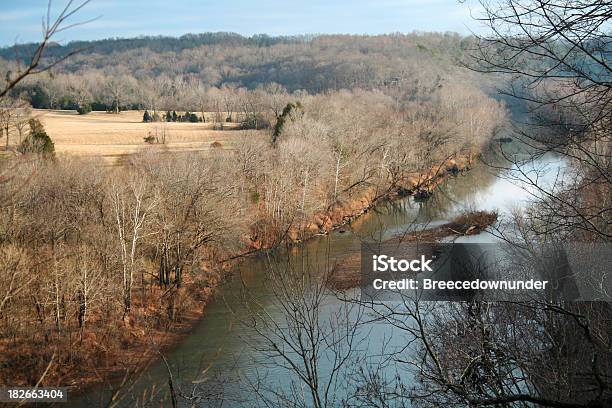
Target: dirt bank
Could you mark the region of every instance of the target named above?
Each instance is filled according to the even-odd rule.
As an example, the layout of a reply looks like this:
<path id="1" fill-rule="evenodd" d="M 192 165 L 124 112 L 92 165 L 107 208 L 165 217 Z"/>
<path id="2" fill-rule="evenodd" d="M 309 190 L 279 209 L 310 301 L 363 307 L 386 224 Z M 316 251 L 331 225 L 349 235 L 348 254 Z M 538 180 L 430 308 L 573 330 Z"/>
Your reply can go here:
<path id="1" fill-rule="evenodd" d="M 249 248 L 254 249 L 269 249 L 280 244 L 297 244 L 318 235 L 323 235 L 350 223 L 384 200 L 392 200 L 409 196 L 424 200 L 433 194 L 434 189 L 449 176 L 453 176 L 470 169 L 474 160 L 475 154 L 470 154 L 465 156 L 450 158 L 441 164 L 433 167 L 429 172 L 408 174 L 401 179 L 382 190 L 375 187 L 366 185 L 354 191 L 352 195 L 336 202 L 324 210 L 314 214 L 309 219 L 295 222 L 285 230 L 276 230 L 268 225 L 254 225 L 249 240 Z"/>

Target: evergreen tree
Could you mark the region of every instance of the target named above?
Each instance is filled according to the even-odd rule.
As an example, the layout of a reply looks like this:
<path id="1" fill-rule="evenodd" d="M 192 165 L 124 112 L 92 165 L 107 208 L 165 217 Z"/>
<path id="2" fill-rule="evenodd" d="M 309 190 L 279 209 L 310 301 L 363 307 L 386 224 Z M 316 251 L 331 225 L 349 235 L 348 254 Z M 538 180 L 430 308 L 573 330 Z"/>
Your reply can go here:
<path id="1" fill-rule="evenodd" d="M 35 84 L 29 91 L 29 96 L 30 102 L 33 108 L 37 108 L 46 109 L 51 108 L 51 102 L 48 94 L 39 84 Z"/>
<path id="2" fill-rule="evenodd" d="M 187 111 L 183 117 L 183 121 L 185 122 L 196 123 L 199 121 L 198 116 L 194 113 Z"/>
<path id="3" fill-rule="evenodd" d="M 277 119 L 277 123 L 275 125 L 272 137 L 272 143 L 275 144 L 282 132 L 286 120 L 290 118 L 293 112 L 297 111 L 303 114 L 303 107 L 299 101 L 294 104 L 292 103 L 288 103 L 283 110 L 281 114 Z"/>
<path id="4" fill-rule="evenodd" d="M 89 104 L 83 104 L 85 105 L 80 105 L 77 107 L 77 111 L 80 115 L 84 115 L 91 112 L 92 110 L 91 105 Z"/>
<path id="5" fill-rule="evenodd" d="M 54 144 L 50 137 L 49 137 L 40 121 L 34 118 L 29 120 L 30 133 L 29 134 L 18 147 L 18 151 L 22 153 L 32 153 L 41 154 L 45 156 L 54 156 L 55 153 Z"/>
<path id="6" fill-rule="evenodd" d="M 176 112 L 177 111 L 173 111 L 172 114 L 172 120 L 173 122 L 177 122 L 179 117 L 178 116 Z"/>
<path id="7" fill-rule="evenodd" d="M 165 116 L 165 121 L 167 122 L 171 122 L 172 120 L 172 112 L 168 110 Z"/>
<path id="8" fill-rule="evenodd" d="M 152 119 L 148 111 L 149 110 L 145 110 L 143 117 L 143 122 L 148 123 L 152 121 Z"/>

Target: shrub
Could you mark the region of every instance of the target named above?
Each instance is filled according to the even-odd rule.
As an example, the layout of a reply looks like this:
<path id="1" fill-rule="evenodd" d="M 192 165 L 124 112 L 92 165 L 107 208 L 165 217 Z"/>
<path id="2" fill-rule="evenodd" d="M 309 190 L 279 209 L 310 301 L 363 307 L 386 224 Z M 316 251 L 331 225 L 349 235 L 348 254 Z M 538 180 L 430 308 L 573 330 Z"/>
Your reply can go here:
<path id="1" fill-rule="evenodd" d="M 241 129 L 246 130 L 256 129 L 254 130 L 262 129 L 266 129 L 270 127 L 269 121 L 265 119 L 262 115 L 258 114 L 250 114 L 245 121 L 241 122 Z"/>
<path id="2" fill-rule="evenodd" d="M 34 118 L 29 120 L 30 131 L 28 135 L 18 147 L 18 151 L 24 154 L 30 153 L 41 154 L 45 156 L 54 156 L 55 152 L 54 143 L 45 131 L 43 126 L 39 120 Z"/>
<path id="3" fill-rule="evenodd" d="M 79 106 L 77 107 L 77 111 L 80 115 L 84 115 L 89 113 L 93 110 L 92 109 L 90 104 L 84 104 L 86 105 Z"/>

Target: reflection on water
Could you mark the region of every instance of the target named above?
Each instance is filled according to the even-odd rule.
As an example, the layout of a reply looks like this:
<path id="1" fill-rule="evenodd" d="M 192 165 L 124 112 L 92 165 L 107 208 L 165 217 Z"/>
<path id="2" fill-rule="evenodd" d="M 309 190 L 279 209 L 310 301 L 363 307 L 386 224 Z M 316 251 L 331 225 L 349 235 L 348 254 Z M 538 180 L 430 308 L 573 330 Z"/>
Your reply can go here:
<path id="1" fill-rule="evenodd" d="M 525 206 L 531 196 L 529 189 L 518 180 L 508 180 L 506 176 L 517 176 L 512 169 L 503 171 L 500 159 L 493 154 L 483 160 L 500 166 L 478 164 L 471 171 L 448 179 L 438 187 L 434 195 L 426 202 L 418 203 L 409 198 L 382 205 L 370 211 L 351 225 L 351 231 L 345 233 L 333 232 L 329 236 L 313 239 L 291 253 L 294 259 L 307 259 L 322 268 L 349 252 L 358 251 L 362 240 L 383 240 L 412 228 L 437 225 L 449 220 L 464 210 L 498 210 L 503 216 L 516 207 Z M 252 259 L 244 263 L 237 274 L 224 286 L 219 296 L 207 308 L 206 315 L 189 336 L 182 340 L 179 345 L 165 356 L 172 368 L 175 380 L 183 383 L 184 390 L 190 391 L 193 386 L 190 382 L 206 370 L 208 380 L 214 379 L 216 374 L 226 382 L 225 395 L 236 400 L 222 406 L 244 406 L 243 397 L 248 399 L 249 391 L 237 384 L 232 384 L 232 379 L 248 377 L 260 368 L 251 348 L 245 347 L 245 338 L 253 340 L 252 335 L 244 326 L 238 323 L 237 316 L 245 316 L 246 310 L 241 299 L 243 284 L 248 287 L 250 295 L 256 297 L 263 307 L 274 314 L 273 299 L 264 278 L 267 268 L 265 259 Z M 152 398 L 157 401 L 168 401 L 168 373 L 164 363 L 160 362 L 146 370 L 134 388 L 133 397 L 141 396 L 144 389 L 150 390 L 154 383 L 159 394 Z M 69 403 L 68 406 L 85 407 L 95 406 L 100 399 L 108 398 L 108 393 L 101 387 Z M 554 175 L 564 164 L 554 157 L 545 156 L 532 163 L 534 169 L 548 168 L 548 174 Z M 378 326 L 369 331 L 369 343 L 373 350 L 378 349 L 383 338 L 389 335 L 389 328 Z M 268 379 L 279 384 L 287 384 L 287 372 L 276 370 L 267 370 Z M 463 237 L 462 241 L 483 242 L 492 240 L 492 236 L 484 233 L 477 236 Z M 134 406 L 128 397 L 120 406 Z"/>

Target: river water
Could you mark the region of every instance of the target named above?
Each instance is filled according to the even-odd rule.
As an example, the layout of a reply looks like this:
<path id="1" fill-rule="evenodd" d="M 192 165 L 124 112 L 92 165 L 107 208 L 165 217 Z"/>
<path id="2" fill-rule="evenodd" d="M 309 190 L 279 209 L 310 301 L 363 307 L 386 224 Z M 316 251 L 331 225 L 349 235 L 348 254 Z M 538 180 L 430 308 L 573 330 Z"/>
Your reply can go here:
<path id="1" fill-rule="evenodd" d="M 265 375 L 267 383 L 287 387 L 292 378 L 283 368 L 262 366 L 261 355 L 246 344 L 256 341 L 253 332 L 240 322 L 248 314 L 242 294 L 247 287 L 250 299 L 257 299 L 259 306 L 272 315 L 279 313 L 265 277 L 269 267 L 267 259 L 249 259 L 241 265 L 238 272 L 221 288 L 220 293 L 207 307 L 205 316 L 188 336 L 165 355 L 165 359 L 152 364 L 135 382 L 117 405 L 121 407 L 140 406 L 143 399 L 153 401 L 149 406 L 172 406 L 169 399 L 168 372 L 172 372 L 175 384 L 186 394 L 194 388 L 193 380 L 206 380 L 208 384 L 218 384 L 212 391 L 221 390 L 227 401 L 222 406 L 248 407 L 253 393 L 240 381 Z M 331 262 L 349 252 L 358 250 L 363 240 L 390 238 L 418 225 L 434 226 L 452 219 L 464 210 L 497 210 L 502 217 L 508 216 L 513 209 L 526 207 L 533 197 L 527 185 L 516 180 L 509 180 L 508 176 L 516 175 L 514 168 L 501 169 L 479 162 L 468 172 L 449 178 L 440 185 L 428 202 L 418 203 L 409 198 L 383 204 L 358 219 L 345 232 L 335 231 L 327 236 L 318 237 L 293 250 L 293 258 L 306 254 L 318 265 Z M 92 407 L 108 403 L 108 387 L 100 386 L 78 397 L 69 400 L 68 407 Z M 552 156 L 543 156 L 526 166 L 534 171 L 546 170 L 546 175 L 552 178 L 565 167 L 564 161 Z M 374 326 L 368 332 L 368 344 L 374 354 L 389 333 L 389 328 Z M 496 239 L 491 233 L 485 232 L 478 235 L 459 238 L 463 242 L 490 242 Z M 504 164 L 498 156 L 492 153 L 484 160 L 490 163 Z M 219 406 L 216 402 L 204 402 L 194 406 Z M 503 148 L 517 151 L 517 147 L 510 143 Z M 183 401 L 178 406 L 192 406 Z"/>

